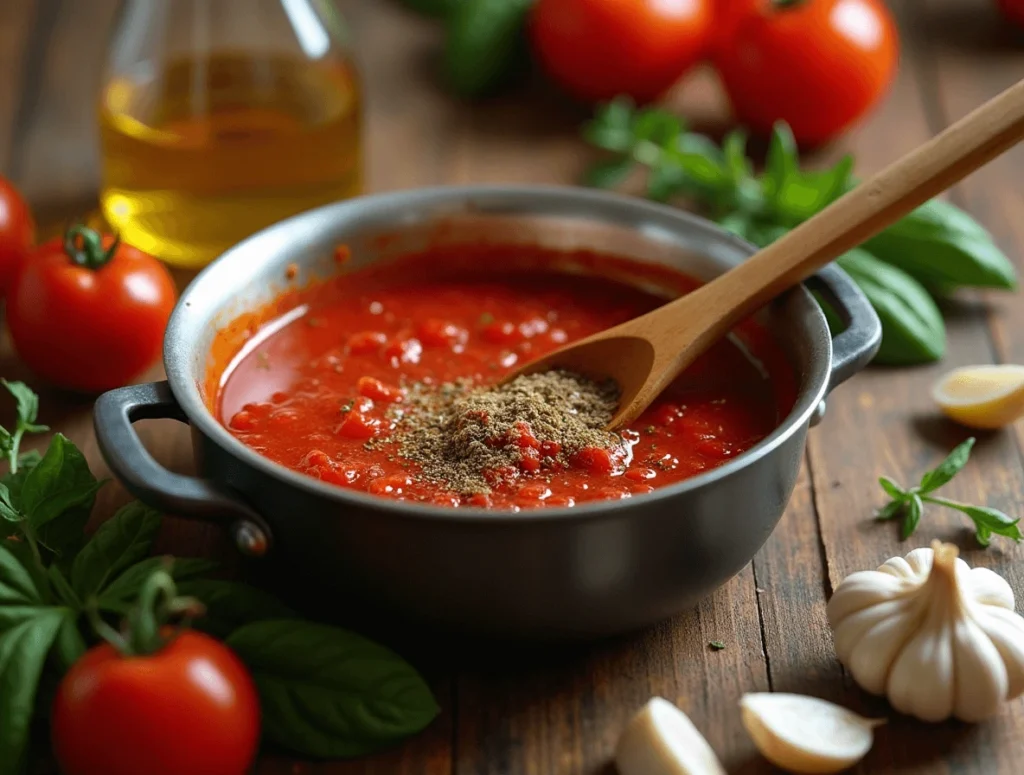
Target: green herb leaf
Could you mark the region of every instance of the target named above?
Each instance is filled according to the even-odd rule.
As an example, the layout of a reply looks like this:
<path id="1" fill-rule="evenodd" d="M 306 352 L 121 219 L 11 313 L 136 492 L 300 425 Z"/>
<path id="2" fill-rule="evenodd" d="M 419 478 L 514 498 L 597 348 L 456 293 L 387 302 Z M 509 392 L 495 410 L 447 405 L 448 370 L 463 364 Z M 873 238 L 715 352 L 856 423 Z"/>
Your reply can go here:
<path id="1" fill-rule="evenodd" d="M 895 518 L 901 515 L 906 507 L 906 500 L 901 498 L 900 500 L 895 500 L 891 501 L 882 508 L 877 511 L 875 517 L 876 521 L 887 521 Z"/>
<path id="2" fill-rule="evenodd" d="M 69 610 L 64 618 L 53 645 L 53 653 L 64 673 L 81 658 L 87 650 L 87 646 L 79 628 L 76 614 Z"/>
<path id="3" fill-rule="evenodd" d="M 167 557 L 148 557 L 125 569 L 105 586 L 98 595 L 97 604 L 103 610 L 124 615 L 136 601 L 143 583 L 161 568 L 167 570 L 176 582 L 185 582 L 205 576 L 218 569 L 219 565 L 213 561 L 200 558 L 175 558 L 169 563 Z M 179 584 L 179 593 L 184 596 L 188 595 Z"/>
<path id="4" fill-rule="evenodd" d="M 39 583 L 39 577 L 33 575 L 30 553 L 21 549 L 16 549 L 14 541 L 6 540 L 0 543 L 0 607 L 31 606 L 46 605 Z"/>
<path id="5" fill-rule="evenodd" d="M 587 142 L 599 148 L 622 154 L 630 153 L 634 145 L 633 128 L 634 105 L 628 98 L 617 98 L 599 108 L 593 120 L 584 125 L 583 135 Z"/>
<path id="6" fill-rule="evenodd" d="M 109 582 L 127 569 L 147 556 L 161 524 L 161 519 L 158 512 L 136 501 L 121 508 L 114 516 L 100 527 L 74 560 L 71 571 L 71 583 L 74 590 L 84 601 L 101 592 Z"/>
<path id="7" fill-rule="evenodd" d="M 790 177 L 799 170 L 799 160 L 797 146 L 792 131 L 785 122 L 778 122 L 774 125 L 770 140 L 766 159 L 763 183 L 766 199 L 774 204 Z"/>
<path id="8" fill-rule="evenodd" d="M 730 172 L 734 181 L 738 182 L 753 177 L 753 166 L 746 154 L 747 135 L 744 131 L 736 129 L 728 133 L 723 141 L 722 151 L 726 167 Z"/>
<path id="9" fill-rule="evenodd" d="M 931 200 L 865 243 L 864 247 L 877 257 L 903 270 L 921 281 L 956 287 L 966 286 L 1011 289 L 1016 288 L 1017 276 L 1013 264 L 994 242 L 990 234 L 964 211 L 943 200 Z"/>
<path id="10" fill-rule="evenodd" d="M 897 365 L 919 364 L 939 360 L 945 353 L 945 327 L 940 311 L 925 289 L 909 275 L 897 268 L 879 260 L 864 250 L 856 249 L 840 257 L 837 262 L 858 285 L 865 294 L 878 315 L 883 329 L 882 343 L 875 362 Z"/>
<path id="11" fill-rule="evenodd" d="M 683 124 L 677 116 L 669 112 L 655 108 L 645 108 L 634 115 L 631 128 L 634 144 L 641 142 L 647 142 L 661 149 L 670 147 L 675 143 L 676 139 L 684 130 Z"/>
<path id="12" fill-rule="evenodd" d="M 45 454 L 24 479 L 19 496 L 19 508 L 32 526 L 38 529 L 70 508 L 87 505 L 91 508 L 96 492 L 103 485 L 92 474 L 85 458 L 75 445 L 58 432 L 53 438 Z"/>
<path id="13" fill-rule="evenodd" d="M 37 394 L 30 389 L 25 383 L 16 381 L 12 382 L 1 378 L 0 382 L 16 400 L 17 414 L 17 427 L 24 432 L 32 433 L 43 432 L 49 430 L 48 426 L 36 424 L 38 413 L 39 403 Z"/>
<path id="14" fill-rule="evenodd" d="M 1015 519 L 996 509 L 966 504 L 935 496 L 922 496 L 925 501 L 957 510 L 970 518 L 975 524 L 979 543 L 986 547 L 992 535 L 998 535 L 1009 538 L 1018 543 L 1024 538 L 1019 527 L 1019 519 Z"/>
<path id="15" fill-rule="evenodd" d="M 928 494 L 948 483 L 967 463 L 972 449 L 975 443 L 975 438 L 970 437 L 952 450 L 946 458 L 934 469 L 925 473 L 922 478 L 917 491 L 922 494 Z"/>
<path id="16" fill-rule="evenodd" d="M 81 610 L 82 602 L 71 587 L 64 574 L 57 565 L 51 565 L 47 570 L 47 574 L 51 587 L 60 603 L 74 610 Z"/>
<path id="17" fill-rule="evenodd" d="M 23 769 L 37 690 L 47 656 L 53 642 L 67 615 L 66 609 L 48 608 L 38 610 L 35 615 L 6 630 L 0 637 L 0 701 L 0 768 L 0 775 L 20 775 Z"/>
<path id="18" fill-rule="evenodd" d="M 665 202 L 684 192 L 689 184 L 689 178 L 681 168 L 671 163 L 664 163 L 653 168 L 650 172 L 647 183 L 647 197 L 653 201 Z"/>
<path id="19" fill-rule="evenodd" d="M 613 188 L 619 185 L 629 175 L 636 165 L 632 158 L 627 156 L 600 162 L 590 167 L 585 176 L 585 183 L 589 186 L 599 188 Z"/>
<path id="20" fill-rule="evenodd" d="M 19 522 L 23 519 L 22 515 L 13 504 L 11 494 L 6 485 L 0 483 L 0 518 L 12 522 Z"/>
<path id="21" fill-rule="evenodd" d="M 197 599 L 206 607 L 206 614 L 192 622 L 192 627 L 221 639 L 225 639 L 241 627 L 256 621 L 300 619 L 296 613 L 272 594 L 246 584 L 231 581 L 200 579 L 178 585 L 179 594 Z"/>
<path id="22" fill-rule="evenodd" d="M 359 756 L 388 747 L 428 726 L 439 710 L 427 684 L 411 666 L 390 650 L 346 630 L 294 620 L 271 620 L 248 625 L 233 633 L 226 642 L 250 669 L 260 694 L 264 734 L 269 740 L 303 756 L 328 759 Z"/>
<path id="23" fill-rule="evenodd" d="M 901 500 L 907 497 L 908 493 L 891 479 L 888 477 L 883 476 L 879 478 L 879 483 L 883 490 L 891 497 L 895 499 Z"/>
<path id="24" fill-rule="evenodd" d="M 726 648 L 726 646 L 724 642 L 720 640 L 714 640 L 709 642 L 710 648 L 717 651 L 722 650 Z"/>
<path id="25" fill-rule="evenodd" d="M 917 494 L 913 494 L 906 502 L 906 506 L 901 527 L 901 540 L 905 540 L 914 533 L 918 526 L 923 512 L 923 505 L 921 499 Z"/>

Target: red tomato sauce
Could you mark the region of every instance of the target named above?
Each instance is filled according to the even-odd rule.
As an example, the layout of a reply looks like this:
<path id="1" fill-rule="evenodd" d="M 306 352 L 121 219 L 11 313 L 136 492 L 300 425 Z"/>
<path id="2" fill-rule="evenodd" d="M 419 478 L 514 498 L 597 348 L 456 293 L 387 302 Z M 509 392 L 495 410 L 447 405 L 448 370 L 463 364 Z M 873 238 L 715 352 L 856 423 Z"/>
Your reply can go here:
<path id="1" fill-rule="evenodd" d="M 467 377 L 483 385 L 494 382 L 519 365 L 568 343 L 663 305 L 666 298 L 617 281 L 625 271 L 681 293 L 699 284 L 677 272 L 587 253 L 555 254 L 536 248 L 484 246 L 477 248 L 443 248 L 363 271 L 356 271 L 286 293 L 261 313 L 245 316 L 226 328 L 213 350 L 232 362 L 210 370 L 215 413 L 234 436 L 264 456 L 284 466 L 338 486 L 399 500 L 511 510 L 634 497 L 717 467 L 767 436 L 793 407 L 796 387 L 792 368 L 766 328 L 748 320 L 698 360 L 622 436 L 632 450 L 628 465 L 611 467 L 581 463 L 557 470 L 523 471 L 485 495 L 460 496 L 435 483 L 418 479 L 416 466 L 383 448 L 368 449 L 365 442 L 394 428 L 385 411 L 402 396 L 401 380 L 442 382 Z M 585 267 L 587 274 L 567 274 L 550 268 L 567 264 Z"/>

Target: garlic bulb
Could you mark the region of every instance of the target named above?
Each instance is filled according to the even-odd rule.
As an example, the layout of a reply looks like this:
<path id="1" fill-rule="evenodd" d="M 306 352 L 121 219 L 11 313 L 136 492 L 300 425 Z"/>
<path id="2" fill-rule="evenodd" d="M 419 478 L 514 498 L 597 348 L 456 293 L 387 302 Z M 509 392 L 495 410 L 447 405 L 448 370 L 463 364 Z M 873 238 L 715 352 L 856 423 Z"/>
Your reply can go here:
<path id="1" fill-rule="evenodd" d="M 740 703 L 743 723 L 758 749 L 769 761 L 788 772 L 820 775 L 839 772 L 853 766 L 867 754 L 873 743 L 873 730 L 885 721 L 864 718 L 840 706 L 817 698 L 787 693 L 753 693 L 743 695 Z"/>
<path id="2" fill-rule="evenodd" d="M 669 701 L 655 696 L 635 715 L 620 737 L 615 754 L 616 767 L 620 775 L 727 775 L 711 747 L 685 714 Z"/>
<path id="3" fill-rule="evenodd" d="M 996 714 L 1002 702 L 1024 693 L 1024 618 L 1014 613 L 1014 594 L 1004 578 L 985 568 L 971 569 L 959 556 L 955 546 L 934 541 L 931 548 L 916 549 L 903 558 L 892 558 L 876 570 L 853 573 L 840 584 L 828 605 L 827 616 L 834 633 L 837 656 L 864 690 L 887 698 L 896 710 L 935 723 L 951 716 L 973 723 Z"/>

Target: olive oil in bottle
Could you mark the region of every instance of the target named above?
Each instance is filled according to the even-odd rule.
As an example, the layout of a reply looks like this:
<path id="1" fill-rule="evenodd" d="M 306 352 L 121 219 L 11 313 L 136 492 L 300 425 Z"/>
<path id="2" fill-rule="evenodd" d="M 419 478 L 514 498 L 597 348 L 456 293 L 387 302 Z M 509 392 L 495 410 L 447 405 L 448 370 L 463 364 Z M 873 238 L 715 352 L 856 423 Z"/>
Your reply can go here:
<path id="1" fill-rule="evenodd" d="M 320 205 L 357 195 L 361 190 L 361 114 L 358 75 L 348 58 L 322 49 L 324 37 L 304 41 L 299 35 L 294 51 L 210 49 L 211 28 L 229 23 L 230 0 L 197 0 L 185 5 L 201 18 L 187 27 L 201 43 L 191 40 L 182 57 L 160 62 L 138 57 L 128 63 L 115 61 L 99 104 L 102 169 L 101 202 L 104 218 L 130 243 L 180 268 L 199 268 L 241 240 L 279 220 Z M 269 4 L 264 0 L 236 7 L 244 30 L 244 10 Z M 319 40 L 321 46 L 314 58 L 308 49 Z M 286 3 L 291 8 L 307 1 Z"/>

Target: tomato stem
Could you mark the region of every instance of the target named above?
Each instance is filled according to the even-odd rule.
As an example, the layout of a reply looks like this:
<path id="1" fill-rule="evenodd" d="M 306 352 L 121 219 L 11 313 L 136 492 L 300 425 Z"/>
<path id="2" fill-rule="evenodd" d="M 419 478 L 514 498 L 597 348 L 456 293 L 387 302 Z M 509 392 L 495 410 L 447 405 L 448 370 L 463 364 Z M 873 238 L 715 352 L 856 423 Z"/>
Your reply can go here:
<path id="1" fill-rule="evenodd" d="M 122 631 L 118 632 L 100 617 L 94 606 L 90 608 L 90 619 L 96 634 L 109 643 L 125 657 L 142 656 L 159 652 L 176 633 L 167 634 L 166 628 L 171 619 L 184 619 L 180 626 L 186 626 L 191 618 L 202 614 L 204 610 L 202 604 L 193 598 L 179 597 L 171 572 L 173 559 L 168 557 L 163 566 L 148 577 L 141 587 L 137 601 L 127 615 Z"/>
<path id="2" fill-rule="evenodd" d="M 112 260 L 120 244 L 120 236 L 116 235 L 112 245 L 104 251 L 102 237 L 98 232 L 80 224 L 69 228 L 65 235 L 64 250 L 73 263 L 79 266 L 93 270 L 98 270 Z"/>

